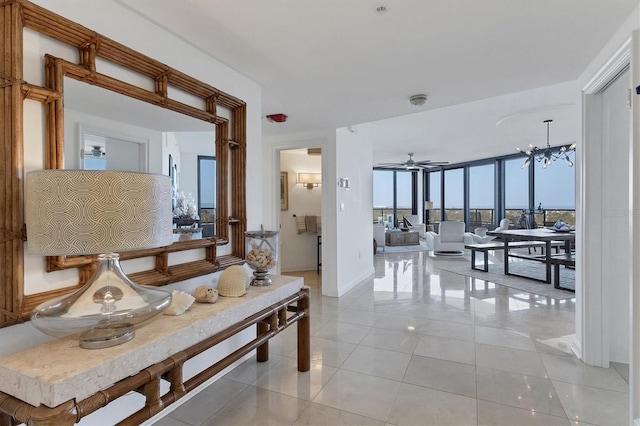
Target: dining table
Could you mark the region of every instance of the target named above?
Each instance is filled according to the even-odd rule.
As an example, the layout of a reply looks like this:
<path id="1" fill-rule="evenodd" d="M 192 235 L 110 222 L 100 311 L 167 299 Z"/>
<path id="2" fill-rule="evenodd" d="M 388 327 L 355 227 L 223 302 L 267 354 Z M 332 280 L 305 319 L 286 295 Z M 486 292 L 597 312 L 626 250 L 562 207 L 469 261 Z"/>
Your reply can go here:
<path id="1" fill-rule="evenodd" d="M 571 252 L 571 246 L 575 239 L 575 231 L 572 230 L 568 231 L 545 228 L 535 228 L 533 229 L 515 229 L 488 231 L 487 234 L 500 238 L 504 243 L 504 275 L 511 275 L 543 282 L 551 284 L 552 280 L 552 244 L 558 241 L 564 242 L 564 249 L 567 254 Z M 541 279 L 512 272 L 509 269 L 509 257 L 514 257 L 538 261 L 544 263 L 546 267 L 546 272 L 545 279 Z M 522 254 L 510 254 L 509 249 L 509 241 L 541 241 L 545 243 L 545 248 L 544 253 L 540 255 Z"/>

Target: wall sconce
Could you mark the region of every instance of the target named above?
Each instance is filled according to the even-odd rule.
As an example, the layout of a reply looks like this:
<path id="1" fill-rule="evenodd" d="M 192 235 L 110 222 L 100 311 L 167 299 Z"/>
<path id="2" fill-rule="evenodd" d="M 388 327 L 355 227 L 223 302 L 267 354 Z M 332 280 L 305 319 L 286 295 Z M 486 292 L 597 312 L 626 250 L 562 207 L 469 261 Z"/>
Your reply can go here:
<path id="1" fill-rule="evenodd" d="M 349 190 L 350 187 L 349 182 L 349 178 L 340 178 L 337 183 L 339 187 L 346 189 L 344 190 Z"/>
<path id="2" fill-rule="evenodd" d="M 297 183 L 306 186 L 307 189 L 311 189 L 315 186 L 316 188 L 321 182 L 321 173 L 297 173 Z"/>

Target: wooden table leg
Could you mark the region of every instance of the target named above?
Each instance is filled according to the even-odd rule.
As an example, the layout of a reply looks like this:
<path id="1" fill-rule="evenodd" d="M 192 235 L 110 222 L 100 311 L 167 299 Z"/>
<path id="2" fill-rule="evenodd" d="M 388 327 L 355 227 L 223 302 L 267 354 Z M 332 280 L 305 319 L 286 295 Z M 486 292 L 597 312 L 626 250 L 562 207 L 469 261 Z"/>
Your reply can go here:
<path id="1" fill-rule="evenodd" d="M 257 347 L 257 362 L 264 362 L 268 361 L 269 357 L 269 340 L 266 340 L 263 344 Z M 263 321 L 257 323 L 257 335 L 258 337 L 269 332 L 269 324 Z"/>
<path id="2" fill-rule="evenodd" d="M 299 309 L 305 311 L 305 315 L 298 321 L 297 326 L 298 371 L 303 372 L 309 371 L 310 367 L 310 324 L 309 307 L 310 303 L 309 298 L 309 287 L 304 288 L 307 296 L 298 301 Z"/>

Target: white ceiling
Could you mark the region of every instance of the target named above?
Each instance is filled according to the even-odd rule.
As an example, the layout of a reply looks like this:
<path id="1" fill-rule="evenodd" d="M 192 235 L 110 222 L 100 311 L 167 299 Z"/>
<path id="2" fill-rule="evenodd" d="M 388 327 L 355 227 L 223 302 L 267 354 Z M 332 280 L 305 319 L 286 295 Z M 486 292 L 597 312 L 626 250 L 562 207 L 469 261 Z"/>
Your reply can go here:
<path id="1" fill-rule="evenodd" d="M 374 161 L 405 160 L 407 152 L 416 152 L 415 159 L 459 161 L 510 153 L 512 145 L 545 144 L 546 132 L 542 120 L 553 119 L 550 144 L 555 145 L 574 139 L 576 121 L 574 81 L 638 4 L 638 0 L 270 0 L 118 0 L 125 5 L 263 85 L 263 114 L 283 113 L 289 116 L 287 123 L 276 124 L 263 120 L 263 137 L 339 127 L 381 120 L 374 124 Z M 424 93 L 430 98 L 421 108 L 408 104 L 409 95 Z M 380 4 L 389 7 L 385 15 L 374 12 Z"/>

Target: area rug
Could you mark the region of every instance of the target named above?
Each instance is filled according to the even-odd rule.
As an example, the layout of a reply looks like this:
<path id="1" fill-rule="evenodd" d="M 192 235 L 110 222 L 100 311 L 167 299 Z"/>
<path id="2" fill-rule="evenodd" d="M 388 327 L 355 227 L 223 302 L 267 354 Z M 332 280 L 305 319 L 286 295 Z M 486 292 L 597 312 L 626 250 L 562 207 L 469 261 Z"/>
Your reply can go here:
<path id="1" fill-rule="evenodd" d="M 514 276 L 504 275 L 504 265 L 500 263 L 489 265 L 489 272 L 471 270 L 470 262 L 463 266 L 449 266 L 447 265 L 439 266 L 439 269 L 473 278 L 487 281 L 506 286 L 512 288 L 560 300 L 567 299 L 575 297 L 575 293 L 568 291 L 554 288 L 552 284 L 547 284 Z M 540 278 L 544 278 L 545 272 L 545 268 L 543 264 L 535 262 L 528 262 L 517 262 L 510 264 L 510 271 L 516 273 Z M 575 288 L 575 271 L 563 267 L 560 271 L 560 282 L 562 287 Z"/>

